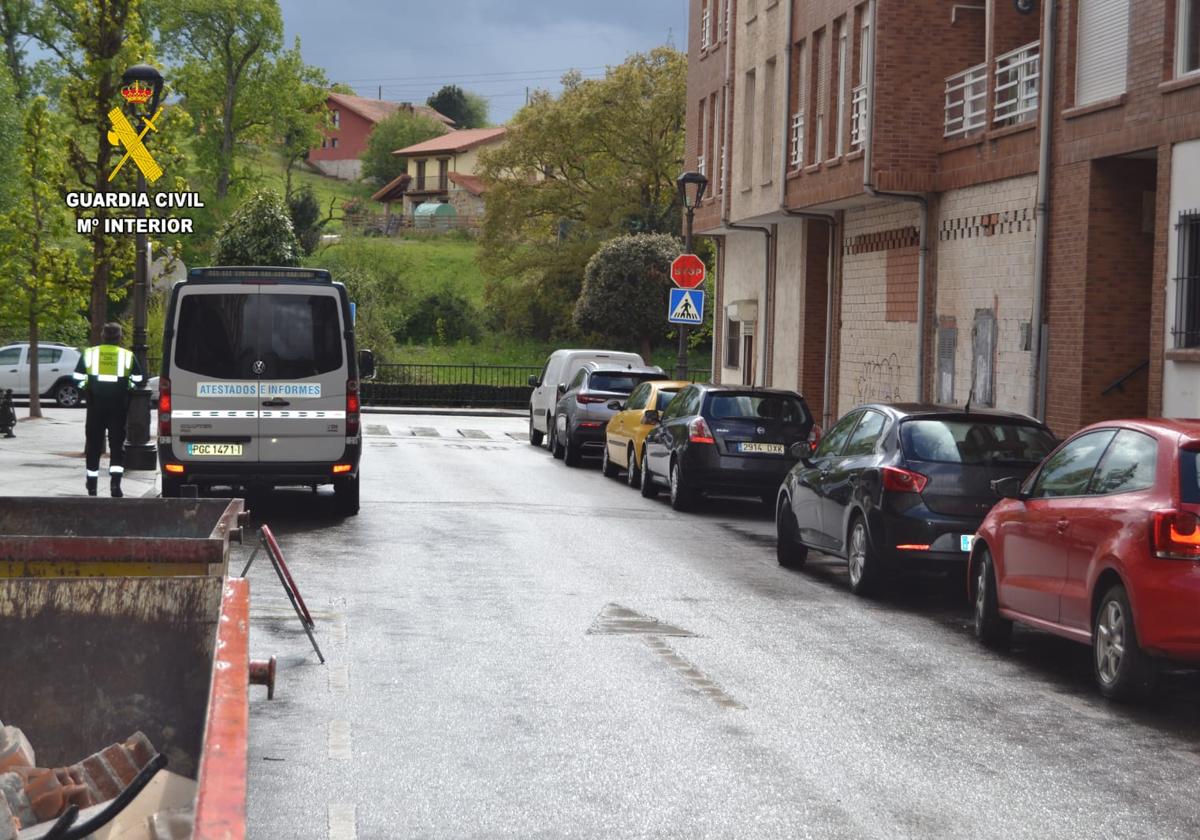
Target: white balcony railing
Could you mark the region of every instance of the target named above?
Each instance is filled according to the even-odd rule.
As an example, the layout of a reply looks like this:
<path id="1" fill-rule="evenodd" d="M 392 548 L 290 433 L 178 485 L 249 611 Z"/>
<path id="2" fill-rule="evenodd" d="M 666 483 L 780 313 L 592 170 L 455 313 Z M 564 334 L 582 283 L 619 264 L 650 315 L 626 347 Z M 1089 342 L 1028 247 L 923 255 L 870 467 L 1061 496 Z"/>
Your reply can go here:
<path id="1" fill-rule="evenodd" d="M 796 168 L 803 166 L 804 160 L 805 131 L 804 122 L 804 113 L 795 113 L 792 118 L 790 129 L 790 149 L 789 162 L 791 167 Z"/>
<path id="2" fill-rule="evenodd" d="M 851 129 L 851 147 L 855 149 L 861 148 L 864 142 L 867 125 L 867 86 L 863 84 L 853 89 L 852 96 Z"/>
<path id="3" fill-rule="evenodd" d="M 702 154 L 697 157 L 697 171 L 702 174 L 708 177 L 707 164 L 707 159 L 705 155 Z"/>
<path id="4" fill-rule="evenodd" d="M 983 128 L 986 124 L 987 64 L 980 64 L 947 78 L 945 84 L 945 107 L 944 136 L 948 138 L 964 137 Z"/>
<path id="5" fill-rule="evenodd" d="M 995 70 L 995 99 L 993 123 L 1000 126 L 1013 125 L 1036 119 L 1039 105 L 1040 53 L 1040 42 L 1033 42 L 996 58 Z"/>

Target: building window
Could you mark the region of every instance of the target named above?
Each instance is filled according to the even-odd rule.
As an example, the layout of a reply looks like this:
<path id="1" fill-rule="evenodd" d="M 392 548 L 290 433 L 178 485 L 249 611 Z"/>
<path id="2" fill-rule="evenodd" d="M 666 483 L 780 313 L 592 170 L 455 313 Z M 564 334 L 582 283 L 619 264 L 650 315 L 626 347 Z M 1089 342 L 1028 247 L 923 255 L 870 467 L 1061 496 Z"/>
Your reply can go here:
<path id="1" fill-rule="evenodd" d="M 754 119 L 755 111 L 755 71 L 751 70 L 745 74 L 743 105 L 742 136 L 742 188 L 751 187 L 753 178 L 754 146 L 754 139 L 757 133 Z"/>
<path id="2" fill-rule="evenodd" d="M 868 88 L 868 75 L 871 71 L 871 53 L 872 45 L 870 16 L 868 11 L 863 12 L 860 34 L 858 85 L 853 89 L 852 100 L 851 131 L 851 146 L 855 149 L 861 149 L 865 140 L 869 116 L 867 94 Z"/>
<path id="3" fill-rule="evenodd" d="M 703 0 L 701 11 L 700 34 L 700 46 L 702 50 L 708 49 L 713 45 L 712 36 L 712 8 L 709 0 Z"/>
<path id="4" fill-rule="evenodd" d="M 1200 347 L 1200 210 L 1181 214 L 1176 228 L 1178 232 L 1177 255 L 1175 324 L 1173 331 L 1176 348 Z"/>
<path id="5" fill-rule="evenodd" d="M 417 181 L 416 187 L 419 192 L 425 190 L 426 182 L 426 160 L 417 161 L 416 169 L 417 169 L 416 181 Z"/>
<path id="6" fill-rule="evenodd" d="M 760 181 L 764 186 L 772 181 L 775 172 L 774 149 L 777 130 L 775 123 L 776 78 L 776 59 L 766 61 L 762 94 L 761 133 L 761 164 Z"/>
<path id="7" fill-rule="evenodd" d="M 327 137 L 323 137 L 321 143 L 321 148 L 323 149 L 327 149 L 328 147 L 328 139 Z"/>
<path id="8" fill-rule="evenodd" d="M 1200 0 L 1179 0 L 1179 6 L 1177 58 L 1177 74 L 1182 75 L 1200 70 Z"/>
<path id="9" fill-rule="evenodd" d="M 813 131 L 814 153 L 811 159 L 818 163 L 824 158 L 825 117 L 830 88 L 830 68 L 829 39 L 823 31 L 815 36 L 814 58 L 816 62 L 816 101 L 813 111 Z"/>
<path id="10" fill-rule="evenodd" d="M 448 159 L 438 159 L 438 189 L 441 191 L 448 191 Z"/>
<path id="11" fill-rule="evenodd" d="M 837 103 L 834 158 L 839 157 L 844 153 L 845 129 L 848 94 L 848 76 L 847 72 L 848 50 L 848 33 L 845 19 L 838 26 L 837 82 Z"/>
<path id="12" fill-rule="evenodd" d="M 1076 106 L 1082 106 L 1121 95 L 1126 91 L 1129 31 L 1129 0 L 1091 0 L 1078 6 L 1078 52 L 1076 72 Z"/>
<path id="13" fill-rule="evenodd" d="M 339 140 L 336 136 L 330 139 L 330 145 L 332 149 L 337 149 L 339 144 Z"/>
<path id="14" fill-rule="evenodd" d="M 709 144 L 707 111 L 707 98 L 701 98 L 699 102 L 698 110 L 699 122 L 699 138 L 696 170 L 704 175 L 708 176 L 706 169 L 709 153 Z"/>
<path id="15" fill-rule="evenodd" d="M 340 128 L 340 111 L 337 109 L 333 109 L 331 112 L 332 116 L 331 120 L 331 124 L 333 128 Z"/>
<path id="16" fill-rule="evenodd" d="M 806 71 L 806 44 L 802 42 L 795 47 L 796 64 L 794 88 L 796 92 L 795 108 L 791 116 L 790 131 L 789 165 L 793 168 L 801 168 L 804 163 L 805 137 L 805 105 L 808 99 L 805 86 L 808 78 Z"/>
<path id="17" fill-rule="evenodd" d="M 741 323 L 727 318 L 726 325 L 725 352 L 725 368 L 737 369 L 740 365 L 741 329 Z"/>

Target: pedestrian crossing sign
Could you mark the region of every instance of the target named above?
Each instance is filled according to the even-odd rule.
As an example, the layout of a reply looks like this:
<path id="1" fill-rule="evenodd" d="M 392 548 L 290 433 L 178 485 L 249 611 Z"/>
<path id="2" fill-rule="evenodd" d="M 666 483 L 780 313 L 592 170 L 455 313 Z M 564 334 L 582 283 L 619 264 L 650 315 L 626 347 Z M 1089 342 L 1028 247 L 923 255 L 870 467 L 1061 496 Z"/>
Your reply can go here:
<path id="1" fill-rule="evenodd" d="M 670 323 L 694 325 L 699 325 L 703 322 L 704 300 L 704 291 L 692 289 L 672 288 L 670 294 L 668 313 L 668 319 Z"/>

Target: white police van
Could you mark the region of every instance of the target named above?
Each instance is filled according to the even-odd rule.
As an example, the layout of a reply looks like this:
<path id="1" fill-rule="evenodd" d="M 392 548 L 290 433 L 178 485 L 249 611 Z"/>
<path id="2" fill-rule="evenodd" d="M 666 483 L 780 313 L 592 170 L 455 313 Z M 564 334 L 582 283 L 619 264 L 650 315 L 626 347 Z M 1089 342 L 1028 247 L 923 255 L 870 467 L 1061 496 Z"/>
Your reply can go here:
<path id="1" fill-rule="evenodd" d="M 326 270 L 266 267 L 193 268 L 186 279 L 173 287 L 167 312 L 159 386 L 158 445 L 164 497 L 180 496 L 184 485 L 254 488 L 333 485 L 338 511 L 348 516 L 358 512 L 361 444 L 359 387 L 360 375 L 373 376 L 374 363 L 369 350 L 356 354 L 351 306 L 344 285 L 334 282 Z"/>

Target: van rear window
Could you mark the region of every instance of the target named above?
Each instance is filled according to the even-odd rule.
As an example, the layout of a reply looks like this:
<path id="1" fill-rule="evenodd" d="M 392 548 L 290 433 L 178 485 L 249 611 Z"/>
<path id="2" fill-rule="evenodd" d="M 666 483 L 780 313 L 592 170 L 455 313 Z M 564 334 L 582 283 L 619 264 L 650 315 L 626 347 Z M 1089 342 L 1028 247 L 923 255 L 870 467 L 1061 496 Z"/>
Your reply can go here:
<path id="1" fill-rule="evenodd" d="M 588 390 L 627 394 L 644 381 L 664 378 L 656 374 L 638 374 L 598 373 L 593 373 L 588 384 Z"/>
<path id="2" fill-rule="evenodd" d="M 253 371 L 254 362 L 261 361 L 264 365 L 262 379 L 299 379 L 339 370 L 343 364 L 342 330 L 338 313 L 338 300 L 331 295 L 233 294 L 190 294 L 182 297 L 175 341 L 175 366 L 198 375 L 219 379 L 248 379 L 259 378 Z"/>

